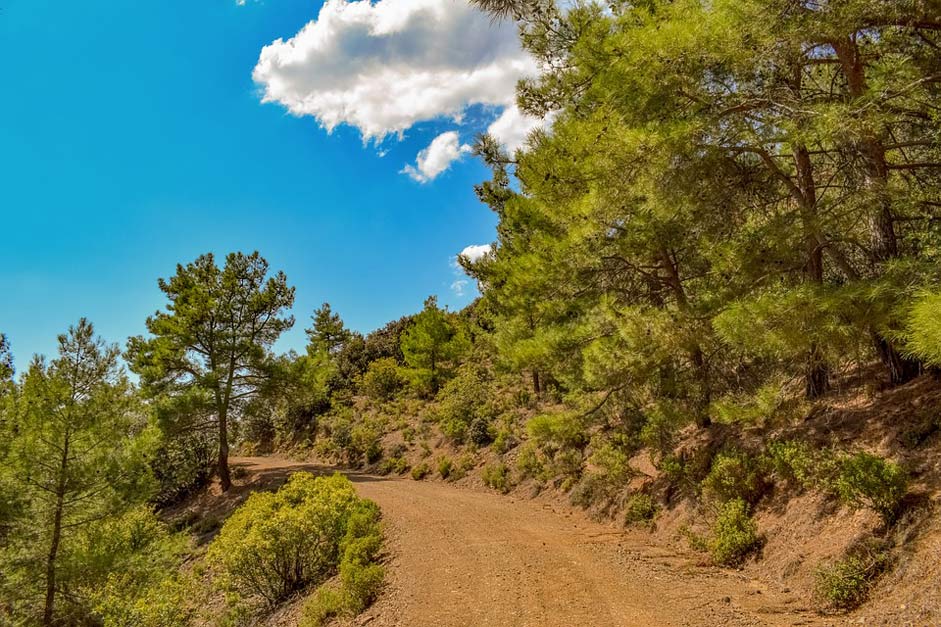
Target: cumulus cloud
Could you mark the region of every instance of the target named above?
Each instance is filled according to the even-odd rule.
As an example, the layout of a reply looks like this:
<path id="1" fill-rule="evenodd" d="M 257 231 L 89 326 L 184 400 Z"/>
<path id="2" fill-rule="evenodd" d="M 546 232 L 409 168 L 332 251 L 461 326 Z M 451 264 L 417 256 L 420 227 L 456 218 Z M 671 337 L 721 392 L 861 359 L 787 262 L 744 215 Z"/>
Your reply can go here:
<path id="1" fill-rule="evenodd" d="M 525 114 L 514 104 L 506 108 L 496 120 L 488 127 L 487 132 L 508 149 L 511 153 L 522 147 L 529 134 L 537 128 L 543 127 L 550 122 L 550 118 L 542 119 Z"/>
<path id="2" fill-rule="evenodd" d="M 491 244 L 481 244 L 479 245 L 470 245 L 466 247 L 457 256 L 465 258 L 472 263 L 477 261 L 491 253 Z"/>
<path id="3" fill-rule="evenodd" d="M 402 171 L 418 182 L 424 183 L 434 179 L 440 174 L 448 169 L 453 162 L 459 159 L 465 154 L 471 151 L 471 147 L 466 144 L 460 144 L 458 133 L 454 131 L 447 131 L 434 138 L 428 147 L 418 153 L 415 166 L 407 165 Z"/>
<path id="4" fill-rule="evenodd" d="M 495 22 L 463 0 L 327 0 L 316 18 L 287 40 L 278 39 L 263 48 L 252 76 L 263 91 L 263 101 L 279 103 L 296 116 L 313 116 L 329 132 L 342 123 L 358 128 L 365 141 L 380 141 L 388 135 L 400 135 L 418 122 L 448 117 L 459 123 L 469 105 L 494 106 L 501 114 L 487 130 L 512 151 L 520 146 L 530 131 L 543 122 L 525 115 L 515 105 L 515 85 L 520 78 L 538 73 L 534 59 L 521 49 L 516 26 L 509 21 Z M 414 166 L 407 174 L 422 171 Z"/>
<path id="5" fill-rule="evenodd" d="M 417 122 L 442 117 L 459 118 L 467 106 L 474 104 L 508 107 L 513 105 L 517 79 L 536 72 L 535 60 L 520 48 L 516 27 L 509 21 L 495 22 L 463 0 L 397 0 L 361 1 L 329 0 L 321 7 L 319 15 L 288 40 L 279 39 L 263 48 L 252 77 L 264 89 L 263 101 L 280 103 L 295 115 L 313 115 L 328 131 L 343 123 L 359 128 L 366 140 L 402 132 Z"/>

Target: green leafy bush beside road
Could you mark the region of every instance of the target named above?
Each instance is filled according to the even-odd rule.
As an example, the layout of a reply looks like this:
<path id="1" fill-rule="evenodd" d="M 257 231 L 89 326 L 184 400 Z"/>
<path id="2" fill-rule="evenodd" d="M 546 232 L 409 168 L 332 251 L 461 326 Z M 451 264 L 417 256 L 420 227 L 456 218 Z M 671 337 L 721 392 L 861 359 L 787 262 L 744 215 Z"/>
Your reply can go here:
<path id="1" fill-rule="evenodd" d="M 376 558 L 381 544 L 379 529 L 379 511 L 376 505 L 357 496 L 351 482 L 339 474 L 328 477 L 315 477 L 308 473 L 295 473 L 286 485 L 275 493 L 254 493 L 226 522 L 210 547 L 207 558 L 217 573 L 221 585 L 244 598 L 261 600 L 271 606 L 283 601 L 299 590 L 322 583 L 338 573 L 342 563 L 355 562 L 365 567 Z"/>

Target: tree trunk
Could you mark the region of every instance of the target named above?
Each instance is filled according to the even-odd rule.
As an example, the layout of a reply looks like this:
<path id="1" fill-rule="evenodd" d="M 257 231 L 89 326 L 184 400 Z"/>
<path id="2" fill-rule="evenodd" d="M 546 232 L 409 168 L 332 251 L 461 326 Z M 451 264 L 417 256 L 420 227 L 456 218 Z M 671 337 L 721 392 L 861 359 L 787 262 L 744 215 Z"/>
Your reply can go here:
<path id="1" fill-rule="evenodd" d="M 799 200 L 805 251 L 805 262 L 804 273 L 807 281 L 815 285 L 822 285 L 824 276 L 823 257 L 818 221 L 816 188 L 813 173 L 813 166 L 808 149 L 802 143 L 794 147 L 794 157 L 800 194 Z M 805 394 L 808 399 L 818 398 L 829 390 L 829 368 L 817 343 L 813 341 L 808 350 L 805 377 Z M 795 88 L 800 89 L 800 83 L 796 83 Z"/>
<path id="2" fill-rule="evenodd" d="M 711 384 L 708 366 L 699 342 L 694 342 L 689 351 L 690 356 L 700 388 L 696 397 L 695 418 L 697 425 L 704 428 L 711 425 L 711 420 L 708 412 L 711 401 Z M 666 273 L 666 281 L 673 293 L 680 311 L 684 314 L 688 313 L 690 308 L 689 303 L 676 263 L 668 250 L 662 248 L 659 252 L 661 265 Z"/>
<path id="3" fill-rule="evenodd" d="M 43 625 L 47 627 L 54 625 L 54 613 L 56 582 L 56 561 L 61 539 L 62 523 L 66 482 L 66 474 L 69 452 L 69 437 L 67 436 L 64 442 L 56 491 L 56 502 L 53 520 L 52 536 L 46 562 L 46 585 L 43 618 Z"/>
<path id="4" fill-rule="evenodd" d="M 696 345 L 693 350 L 691 356 L 699 380 L 700 388 L 698 392 L 697 405 L 695 419 L 697 426 L 704 428 L 711 426 L 711 419 L 709 415 L 709 407 L 711 403 L 711 386 L 708 367 L 701 349 L 699 345 Z"/>
<path id="5" fill-rule="evenodd" d="M 865 184 L 876 203 L 869 217 L 871 252 L 874 265 L 879 266 L 899 256 L 892 204 L 888 189 L 888 179 L 889 173 L 883 139 L 874 131 L 868 131 L 861 137 L 862 153 L 865 170 Z M 858 45 L 851 36 L 831 42 L 846 80 L 849 94 L 854 100 L 865 96 L 868 91 L 865 69 Z M 883 334 L 873 333 L 875 349 L 888 371 L 891 385 L 895 386 L 907 382 L 919 374 L 921 367 L 920 362 L 904 357 Z"/>
<path id="6" fill-rule="evenodd" d="M 537 369 L 533 369 L 532 374 L 532 380 L 534 392 L 537 397 L 541 394 L 541 385 L 540 380 L 539 373 Z"/>
<path id="7" fill-rule="evenodd" d="M 227 417 L 225 412 L 220 412 L 219 417 L 219 439 L 218 470 L 221 490 L 226 493 L 231 487 L 231 478 L 228 463 L 229 448 L 227 434 Z"/>
<path id="8" fill-rule="evenodd" d="M 890 385 L 894 387 L 910 381 L 919 375 L 922 370 L 922 363 L 908 358 L 897 351 L 887 340 L 877 333 L 873 332 L 873 341 L 877 352 L 881 360 L 888 370 Z"/>

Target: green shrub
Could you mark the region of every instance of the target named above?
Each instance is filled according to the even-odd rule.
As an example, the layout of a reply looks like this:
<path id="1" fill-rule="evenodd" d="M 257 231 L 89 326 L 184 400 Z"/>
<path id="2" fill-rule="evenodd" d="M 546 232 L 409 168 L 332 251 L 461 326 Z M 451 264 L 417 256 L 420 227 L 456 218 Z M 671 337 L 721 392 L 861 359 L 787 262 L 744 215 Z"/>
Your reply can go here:
<path id="1" fill-rule="evenodd" d="M 532 442 L 528 442 L 519 448 L 519 453 L 516 460 L 516 465 L 522 477 L 529 477 L 538 478 L 542 476 L 544 471 L 544 467 L 539 455 L 537 448 Z"/>
<path id="2" fill-rule="evenodd" d="M 477 446 L 482 447 L 486 446 L 492 442 L 494 438 L 491 425 L 489 420 L 482 416 L 477 416 L 470 424 L 467 431 L 467 437 L 470 442 Z"/>
<path id="3" fill-rule="evenodd" d="M 184 534 L 173 534 L 163 522 L 146 507 L 138 507 L 118 518 L 107 520 L 79 540 L 73 547 L 72 558 L 76 564 L 81 564 L 83 572 L 96 585 L 85 591 L 96 614 L 106 627 L 121 627 L 128 625 L 143 627 L 175 627 L 189 624 L 196 608 L 191 601 L 190 583 L 175 574 L 186 552 L 188 540 Z"/>
<path id="4" fill-rule="evenodd" d="M 349 535 L 350 530 L 378 537 L 378 509 L 373 503 L 359 498 L 349 480 L 338 474 L 328 477 L 315 477 L 308 473 L 294 473 L 286 485 L 275 493 L 254 493 L 226 522 L 207 552 L 207 561 L 218 573 L 225 587 L 245 597 L 257 597 L 271 604 L 278 603 L 306 586 L 323 582 L 337 571 L 344 549 L 360 539 Z"/>
<path id="5" fill-rule="evenodd" d="M 710 550 L 710 542 L 708 538 L 703 535 L 696 532 L 687 525 L 683 523 L 680 527 L 678 531 L 680 535 L 686 539 L 689 545 L 694 551 L 705 552 Z"/>
<path id="6" fill-rule="evenodd" d="M 453 467 L 453 463 L 450 457 L 444 456 L 438 460 L 438 464 L 437 466 L 438 472 L 442 479 L 448 479 L 452 473 Z"/>
<path id="7" fill-rule="evenodd" d="M 816 571 L 815 594 L 826 605 L 834 608 L 846 610 L 853 609 L 865 601 L 875 581 L 885 569 L 887 561 L 884 553 L 875 551 L 865 551 L 820 567 Z"/>
<path id="8" fill-rule="evenodd" d="M 412 468 L 411 472 L 411 476 L 414 481 L 423 480 L 431 471 L 430 467 L 426 462 L 422 462 Z"/>
<path id="9" fill-rule="evenodd" d="M 438 406 L 434 413 L 443 434 L 456 442 L 461 443 L 468 439 L 470 426 L 478 419 L 483 417 L 484 404 L 489 395 L 487 387 L 483 380 L 483 374 L 478 368 L 471 365 L 465 365 L 460 368 L 457 376 L 447 382 L 437 395 Z M 478 433 L 478 438 L 483 435 Z M 489 438 L 484 444 L 489 443 Z"/>
<path id="10" fill-rule="evenodd" d="M 361 564 L 353 562 L 345 562 L 340 564 L 340 579 L 338 584 L 326 584 L 317 589 L 305 602 L 302 608 L 302 615 L 297 627 L 322 627 L 332 618 L 338 616 L 354 616 L 360 613 L 374 601 L 381 589 L 384 577 L 384 569 L 378 564 Z"/>
<path id="11" fill-rule="evenodd" d="M 713 527 L 710 548 L 713 558 L 717 563 L 725 565 L 735 565 L 739 563 L 759 546 L 760 541 L 757 532 L 757 526 L 749 515 L 748 505 L 741 497 L 725 502 Z"/>
<path id="12" fill-rule="evenodd" d="M 766 490 L 768 486 L 760 460 L 746 453 L 737 451 L 727 451 L 717 454 L 713 460 L 709 473 L 702 482 L 704 491 L 710 496 L 722 502 L 741 499 L 750 505 L 756 504 Z"/>
<path id="13" fill-rule="evenodd" d="M 209 483 L 216 465 L 218 445 L 212 433 L 203 431 L 197 431 L 187 434 L 165 439 L 154 453 L 150 463 L 153 474 L 159 485 L 158 493 L 154 498 L 155 503 L 160 506 L 175 503 Z"/>
<path id="14" fill-rule="evenodd" d="M 382 457 L 381 430 L 372 421 L 365 421 L 357 424 L 350 429 L 350 440 L 346 450 L 348 462 L 358 466 L 363 460 L 369 463 L 375 463 Z"/>
<path id="15" fill-rule="evenodd" d="M 473 455 L 467 454 L 463 454 L 454 463 L 450 472 L 450 480 L 455 481 L 460 480 L 466 476 L 468 472 L 474 468 L 476 464 L 476 460 Z"/>
<path id="16" fill-rule="evenodd" d="M 128 580 L 116 573 L 104 586 L 93 593 L 96 613 L 104 627 L 182 627 L 191 623 L 196 614 L 196 610 L 191 601 L 193 584 L 189 584 L 178 577 L 168 577 L 138 593 L 129 593 Z"/>
<path id="17" fill-rule="evenodd" d="M 637 474 L 636 470 L 629 464 L 633 448 L 621 438 L 596 438 L 592 442 L 592 453 L 588 460 L 589 464 L 597 469 L 598 473 L 613 483 L 622 484 L 628 481 Z"/>
<path id="18" fill-rule="evenodd" d="M 718 423 L 729 424 L 755 423 L 772 417 L 781 412 L 788 400 L 785 394 L 786 386 L 780 381 L 773 381 L 760 387 L 752 393 L 740 396 L 732 395 L 724 397 L 712 403 L 710 407 L 710 413 Z"/>
<path id="19" fill-rule="evenodd" d="M 590 471 L 582 476 L 572 489 L 569 495 L 570 504 L 587 509 L 597 503 L 608 500 L 612 497 L 611 483 L 602 475 Z"/>
<path id="20" fill-rule="evenodd" d="M 660 453 L 661 457 L 667 456 L 671 454 L 675 446 L 678 432 L 684 426 L 690 422 L 690 415 L 679 407 L 665 403 L 661 403 L 650 410 L 646 415 L 646 419 L 639 435 L 641 442 L 646 446 Z"/>
<path id="21" fill-rule="evenodd" d="M 332 617 L 342 614 L 344 610 L 343 597 L 341 590 L 334 586 L 324 585 L 317 589 L 304 603 L 302 609 L 302 615 L 297 627 L 322 627 Z"/>
<path id="22" fill-rule="evenodd" d="M 407 384 L 407 380 L 400 371 L 400 367 L 394 358 L 384 357 L 371 362 L 362 379 L 362 391 L 372 399 L 385 401 L 393 399 Z"/>
<path id="23" fill-rule="evenodd" d="M 818 480 L 818 473 L 816 453 L 807 443 L 796 440 L 781 440 L 773 441 L 768 445 L 766 454 L 769 464 L 776 476 L 786 481 L 793 482 L 808 490 L 815 486 Z"/>
<path id="24" fill-rule="evenodd" d="M 662 457 L 656 465 L 661 474 L 672 484 L 678 484 L 686 478 L 686 468 L 681 459 L 673 454 Z"/>
<path id="25" fill-rule="evenodd" d="M 320 627 L 336 616 L 355 616 L 372 603 L 380 591 L 384 576 L 384 569 L 376 562 L 382 543 L 381 535 L 373 513 L 366 508 L 351 514 L 344 537 L 340 544 L 341 557 L 338 569 L 339 579 L 320 586 L 304 603 L 299 627 Z"/>
<path id="26" fill-rule="evenodd" d="M 517 445 L 517 441 L 512 432 L 509 428 L 502 428 L 498 430 L 493 442 L 493 449 L 501 455 L 506 453 Z"/>
<path id="27" fill-rule="evenodd" d="M 385 573 L 384 568 L 378 564 L 364 564 L 343 562 L 340 567 L 340 577 L 342 589 L 344 596 L 344 605 L 348 613 L 356 615 L 361 612 L 377 598 L 383 582 Z"/>
<path id="28" fill-rule="evenodd" d="M 635 494 L 630 497 L 625 505 L 624 521 L 626 525 L 630 526 L 641 525 L 648 525 L 655 517 L 659 508 L 650 495 L 644 494 Z"/>
<path id="29" fill-rule="evenodd" d="M 860 452 L 854 455 L 845 457 L 840 460 L 833 487 L 840 499 L 851 505 L 868 507 L 879 513 L 887 523 L 891 522 L 897 514 L 902 500 L 907 492 L 908 482 L 907 473 L 895 463 L 865 452 Z"/>
<path id="30" fill-rule="evenodd" d="M 485 485 L 502 493 L 508 493 L 511 487 L 511 483 L 507 466 L 502 462 L 489 465 L 485 467 L 482 473 L 482 479 Z"/>
<path id="31" fill-rule="evenodd" d="M 906 347 L 907 351 L 914 356 L 934 366 L 941 366 L 941 324 L 939 324 L 938 312 L 941 308 L 941 293 L 928 291 L 922 291 L 918 295 L 909 313 L 904 332 Z"/>
<path id="32" fill-rule="evenodd" d="M 408 471 L 410 466 L 406 458 L 402 456 L 394 456 L 385 458 L 379 466 L 377 472 L 382 475 L 395 474 L 401 475 Z"/>
<path id="33" fill-rule="evenodd" d="M 537 446 L 550 455 L 562 450 L 583 447 L 587 441 L 584 424 L 580 417 L 570 412 L 551 414 L 545 414 L 534 417 L 527 422 L 526 429 L 531 439 Z"/>

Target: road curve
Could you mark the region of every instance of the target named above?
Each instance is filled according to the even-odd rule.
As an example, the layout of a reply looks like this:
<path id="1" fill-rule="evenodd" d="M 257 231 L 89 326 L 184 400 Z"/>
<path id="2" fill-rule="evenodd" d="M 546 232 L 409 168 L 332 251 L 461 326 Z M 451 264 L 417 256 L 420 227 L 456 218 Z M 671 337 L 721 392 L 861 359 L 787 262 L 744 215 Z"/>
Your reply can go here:
<path id="1" fill-rule="evenodd" d="M 356 621 L 374 627 L 608 627 L 812 625 L 838 624 L 815 616 L 799 598 L 774 591 L 737 573 L 695 565 L 689 558 L 648 544 L 644 533 L 622 532 L 590 521 L 578 512 L 556 511 L 550 505 L 435 482 L 392 479 L 347 472 L 360 494 L 376 502 L 382 509 L 390 556 L 386 589 L 378 602 Z M 326 467 L 268 457 L 232 459 L 253 474 L 329 471 Z"/>

